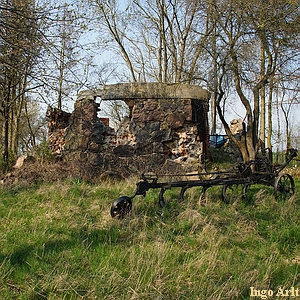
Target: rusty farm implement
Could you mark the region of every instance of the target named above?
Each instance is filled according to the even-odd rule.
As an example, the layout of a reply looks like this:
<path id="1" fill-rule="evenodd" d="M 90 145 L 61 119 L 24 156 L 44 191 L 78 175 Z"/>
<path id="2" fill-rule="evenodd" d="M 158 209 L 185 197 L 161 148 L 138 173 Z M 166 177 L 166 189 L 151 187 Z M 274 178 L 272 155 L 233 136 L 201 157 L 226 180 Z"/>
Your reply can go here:
<path id="1" fill-rule="evenodd" d="M 272 155 L 268 149 L 263 149 L 258 152 L 256 159 L 245 163 L 240 163 L 231 167 L 228 171 L 220 172 L 212 172 L 198 173 L 198 179 L 190 179 L 175 181 L 168 180 L 164 181 L 159 181 L 160 177 L 152 174 L 149 175 L 143 174 L 137 183 L 135 192 L 133 196 L 121 196 L 112 203 L 110 213 L 113 218 L 122 218 L 132 210 L 132 199 L 138 195 L 146 196 L 148 189 L 160 189 L 158 203 L 163 208 L 166 204 L 164 194 L 169 188 L 181 188 L 180 195 L 180 199 L 183 200 L 185 191 L 193 187 L 202 187 L 201 197 L 204 201 L 205 192 L 211 187 L 216 186 L 222 186 L 222 201 L 226 203 L 230 203 L 230 194 L 235 187 L 240 187 L 242 199 L 246 199 L 246 191 L 251 185 L 258 184 L 262 184 L 268 186 L 272 186 L 274 190 L 274 194 L 276 198 L 285 198 L 295 194 L 295 186 L 294 181 L 291 175 L 282 173 L 281 172 L 297 154 L 297 149 L 290 149 L 285 164 L 277 166 L 272 164 Z M 175 174 L 171 175 L 163 175 L 162 178 L 178 176 L 187 178 L 191 175 L 194 178 L 195 174 L 186 174 L 182 175 Z"/>

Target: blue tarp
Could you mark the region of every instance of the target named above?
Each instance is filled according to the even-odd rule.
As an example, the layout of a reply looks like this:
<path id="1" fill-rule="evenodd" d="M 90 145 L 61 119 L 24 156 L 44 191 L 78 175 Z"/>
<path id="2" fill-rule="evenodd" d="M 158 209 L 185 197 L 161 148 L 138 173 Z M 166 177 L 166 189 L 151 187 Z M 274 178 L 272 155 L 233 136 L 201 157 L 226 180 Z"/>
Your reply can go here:
<path id="1" fill-rule="evenodd" d="M 227 136 L 226 135 L 222 135 L 214 134 L 215 135 L 210 135 L 209 141 L 210 147 L 216 148 L 220 148 L 221 147 L 225 144 L 227 140 Z"/>

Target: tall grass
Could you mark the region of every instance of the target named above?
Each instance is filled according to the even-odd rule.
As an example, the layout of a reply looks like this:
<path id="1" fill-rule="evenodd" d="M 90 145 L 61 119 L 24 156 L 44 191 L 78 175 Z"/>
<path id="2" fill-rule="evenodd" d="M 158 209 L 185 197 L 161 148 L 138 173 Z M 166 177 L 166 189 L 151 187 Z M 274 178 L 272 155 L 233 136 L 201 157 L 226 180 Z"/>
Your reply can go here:
<path id="1" fill-rule="evenodd" d="M 177 201 L 180 192 L 175 189 L 166 191 L 167 206 L 162 209 L 157 204 L 159 190 L 150 190 L 145 198 L 136 196 L 133 201 L 133 209 L 129 216 L 121 220 L 111 219 L 109 212 L 111 203 L 121 195 L 132 195 L 135 187 L 134 180 L 120 182 L 104 182 L 98 185 L 93 185 L 77 181 L 68 181 L 52 184 L 44 184 L 28 187 L 1 188 L 0 196 L 0 299 L 250 299 L 250 287 L 275 291 L 280 287 L 286 289 L 299 287 L 299 193 L 286 201 L 277 202 L 272 195 L 271 189 L 254 185 L 248 192 L 252 200 L 250 205 L 238 199 L 234 204 L 226 205 L 220 202 L 220 188 L 212 188 L 208 190 L 205 207 L 199 202 L 200 190 L 196 188 L 188 190 L 184 202 Z M 299 179 L 296 184 L 299 191 Z"/>

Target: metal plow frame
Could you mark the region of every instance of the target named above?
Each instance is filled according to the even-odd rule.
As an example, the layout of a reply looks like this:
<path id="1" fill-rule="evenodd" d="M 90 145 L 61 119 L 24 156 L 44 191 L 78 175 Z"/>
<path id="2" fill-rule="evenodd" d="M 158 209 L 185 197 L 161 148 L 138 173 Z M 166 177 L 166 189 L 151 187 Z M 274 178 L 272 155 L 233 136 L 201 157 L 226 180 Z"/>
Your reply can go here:
<path id="1" fill-rule="evenodd" d="M 196 174 L 200 177 L 207 175 L 213 176 L 213 179 L 201 179 L 193 180 L 173 181 L 169 182 L 167 181 L 159 182 L 159 176 L 142 174 L 140 181 L 136 183 L 136 189 L 133 196 L 121 196 L 112 203 L 110 213 L 113 218 L 121 219 L 131 211 L 132 207 L 132 199 L 138 195 L 146 196 L 148 189 L 160 189 L 158 203 L 163 208 L 166 204 L 164 197 L 165 190 L 172 188 L 181 188 L 180 196 L 180 200 L 184 200 L 184 195 L 187 189 L 194 187 L 202 187 L 201 200 L 204 201 L 205 192 L 212 186 L 223 186 L 221 198 L 224 203 L 229 203 L 228 195 L 230 190 L 235 186 L 241 186 L 242 198 L 246 200 L 246 192 L 249 186 L 256 184 L 263 184 L 269 186 L 273 186 L 274 190 L 274 194 L 276 198 L 285 198 L 295 194 L 295 184 L 291 175 L 287 174 L 279 174 L 297 154 L 297 149 L 290 149 L 288 157 L 285 164 L 280 166 L 273 166 L 267 154 L 267 149 L 264 149 L 263 156 L 251 161 L 232 166 L 230 170 L 223 172 L 208 172 Z M 195 174 L 185 174 L 181 175 L 177 174 L 165 175 L 162 177 L 187 176 L 195 176 Z"/>

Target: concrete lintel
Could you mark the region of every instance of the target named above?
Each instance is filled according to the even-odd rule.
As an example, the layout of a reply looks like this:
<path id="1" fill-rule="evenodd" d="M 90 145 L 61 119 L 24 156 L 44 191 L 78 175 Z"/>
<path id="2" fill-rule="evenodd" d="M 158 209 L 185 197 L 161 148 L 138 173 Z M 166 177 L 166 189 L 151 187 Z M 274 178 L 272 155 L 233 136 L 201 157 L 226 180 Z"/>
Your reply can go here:
<path id="1" fill-rule="evenodd" d="M 89 90 L 78 93 L 77 101 L 86 100 L 93 100 L 97 97 L 101 97 L 102 100 L 117 100 L 140 99 L 195 99 L 204 101 L 208 101 L 210 97 L 210 93 L 206 90 L 199 86 L 194 85 L 180 84 L 169 84 L 154 82 L 149 83 L 123 83 L 107 85 L 103 89 L 95 90 Z"/>

